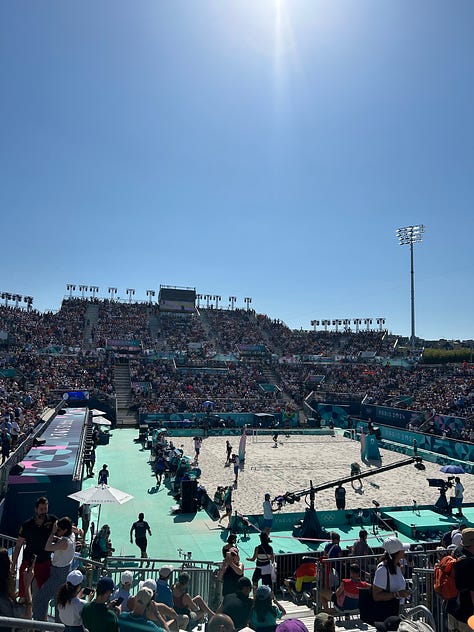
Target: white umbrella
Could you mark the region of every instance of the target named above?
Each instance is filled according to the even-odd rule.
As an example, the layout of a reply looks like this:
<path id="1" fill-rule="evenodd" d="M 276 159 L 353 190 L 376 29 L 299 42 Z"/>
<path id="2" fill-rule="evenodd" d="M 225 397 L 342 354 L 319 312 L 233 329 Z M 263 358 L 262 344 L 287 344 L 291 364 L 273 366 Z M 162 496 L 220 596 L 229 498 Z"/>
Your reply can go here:
<path id="1" fill-rule="evenodd" d="M 82 504 L 99 505 L 99 513 L 97 523 L 97 528 L 99 526 L 101 506 L 105 504 L 123 504 L 134 498 L 132 495 L 104 484 L 102 484 L 84 489 L 67 496 Z"/>
<path id="2" fill-rule="evenodd" d="M 96 425 L 109 426 L 113 425 L 112 424 L 109 420 L 106 419 L 101 417 L 98 417 L 93 419 L 92 423 Z"/>
<path id="3" fill-rule="evenodd" d="M 97 409 L 91 409 L 90 412 L 91 412 L 93 417 L 100 416 L 105 416 L 107 413 L 103 411 L 101 411 Z"/>

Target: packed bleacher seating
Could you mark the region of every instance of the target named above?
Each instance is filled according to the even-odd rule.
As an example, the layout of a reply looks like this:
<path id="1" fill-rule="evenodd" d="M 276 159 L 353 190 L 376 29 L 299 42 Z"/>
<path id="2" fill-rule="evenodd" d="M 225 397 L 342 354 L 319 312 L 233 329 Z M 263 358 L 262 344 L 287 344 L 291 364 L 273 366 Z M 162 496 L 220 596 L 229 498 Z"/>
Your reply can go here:
<path id="1" fill-rule="evenodd" d="M 187 315 L 163 313 L 150 304 L 70 298 L 63 301 L 61 309 L 56 313 L 0 306 L 0 331 L 8 332 L 8 337 L 2 336 L 1 366 L 15 368 L 36 402 L 47 403 L 59 389 L 88 389 L 114 396 L 114 353 L 97 352 L 110 338 L 141 341 L 138 357 L 130 361 L 131 381 L 136 384 L 132 393 L 132 410 L 202 412 L 202 402 L 211 399 L 222 412 L 273 411 L 283 403 L 300 407 L 311 392 L 350 393 L 367 403 L 405 407 L 428 414 L 447 414 L 472 419 L 474 415 L 473 369 L 471 365 L 452 365 L 429 367 L 421 365 L 391 366 L 397 338 L 383 331 L 336 332 L 292 330 L 281 322 L 248 310 L 203 309 Z M 273 381 L 283 392 L 283 402 L 274 394 L 260 388 L 260 384 Z M 98 321 L 90 324 L 86 313 L 92 303 L 98 306 Z M 84 331 L 88 324 L 92 326 L 92 345 L 83 350 Z M 155 326 L 153 335 L 150 324 L 153 318 Z M 151 387 L 143 388 L 139 383 L 149 383 Z M 466 436 L 471 432 L 467 423 Z"/>

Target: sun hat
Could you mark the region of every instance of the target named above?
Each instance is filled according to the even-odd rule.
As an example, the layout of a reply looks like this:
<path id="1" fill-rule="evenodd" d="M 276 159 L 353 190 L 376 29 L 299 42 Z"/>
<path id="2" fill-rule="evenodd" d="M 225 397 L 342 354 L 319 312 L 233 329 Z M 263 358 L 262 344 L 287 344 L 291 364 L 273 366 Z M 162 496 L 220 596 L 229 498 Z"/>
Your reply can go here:
<path id="1" fill-rule="evenodd" d="M 388 554 L 393 555 L 398 552 L 403 551 L 409 550 L 410 544 L 402 543 L 400 539 L 393 536 L 390 536 L 384 540 L 383 544 L 383 548 Z"/>
<path id="2" fill-rule="evenodd" d="M 130 571 L 126 571 L 122 572 L 120 579 L 121 584 L 131 583 L 133 580 L 133 573 Z"/>
<path id="3" fill-rule="evenodd" d="M 173 572 L 174 568 L 172 565 L 163 565 L 159 570 L 159 575 L 164 578 L 165 578 L 169 577 L 172 572 Z"/>
<path id="4" fill-rule="evenodd" d="M 151 578 L 147 578 L 146 580 L 142 581 L 139 582 L 139 590 L 146 588 L 150 590 L 154 593 L 155 593 L 157 589 L 157 585 L 155 581 Z"/>
<path id="5" fill-rule="evenodd" d="M 147 607 L 152 600 L 153 596 L 153 591 L 147 587 L 142 587 L 137 593 L 135 599 L 135 604 L 139 604 Z"/>
<path id="6" fill-rule="evenodd" d="M 271 590 L 269 586 L 265 585 L 262 585 L 257 588 L 256 593 L 255 595 L 256 599 L 264 600 L 269 598 L 271 594 Z"/>
<path id="7" fill-rule="evenodd" d="M 72 585 L 75 586 L 82 584 L 84 578 L 82 573 L 78 570 L 75 570 L 70 572 L 67 576 L 67 577 L 66 581 Z"/>

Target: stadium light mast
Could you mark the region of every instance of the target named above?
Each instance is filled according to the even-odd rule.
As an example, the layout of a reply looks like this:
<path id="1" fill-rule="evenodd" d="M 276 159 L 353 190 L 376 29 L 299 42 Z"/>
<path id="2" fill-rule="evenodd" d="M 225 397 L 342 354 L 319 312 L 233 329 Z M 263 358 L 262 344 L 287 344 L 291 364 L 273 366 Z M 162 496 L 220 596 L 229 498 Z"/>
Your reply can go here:
<path id="1" fill-rule="evenodd" d="M 156 296 L 155 295 L 155 291 L 153 290 L 148 290 L 147 289 L 146 294 L 148 297 L 148 301 L 151 305 L 152 301 L 152 297 Z"/>
<path id="2" fill-rule="evenodd" d="M 397 229 L 396 234 L 400 245 L 410 245 L 411 279 L 411 349 L 412 355 L 414 355 L 415 349 L 415 307 L 414 284 L 414 245 L 416 242 L 421 243 L 423 238 L 425 227 L 424 225 L 414 225 Z"/>
<path id="3" fill-rule="evenodd" d="M 235 302 L 237 301 L 237 297 L 233 296 L 229 296 L 230 309 L 233 310 L 234 310 Z"/>

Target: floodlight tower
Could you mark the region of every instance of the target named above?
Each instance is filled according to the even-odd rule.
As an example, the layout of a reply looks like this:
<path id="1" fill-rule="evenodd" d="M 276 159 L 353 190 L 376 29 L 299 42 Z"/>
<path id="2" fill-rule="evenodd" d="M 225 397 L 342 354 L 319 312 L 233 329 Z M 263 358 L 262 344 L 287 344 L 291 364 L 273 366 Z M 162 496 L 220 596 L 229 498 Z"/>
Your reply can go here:
<path id="1" fill-rule="evenodd" d="M 415 308 L 414 285 L 414 243 L 421 243 L 425 229 L 425 225 L 414 225 L 397 229 L 396 234 L 399 241 L 400 245 L 410 245 L 411 277 L 411 349 L 412 355 L 414 355 L 415 347 Z"/>

